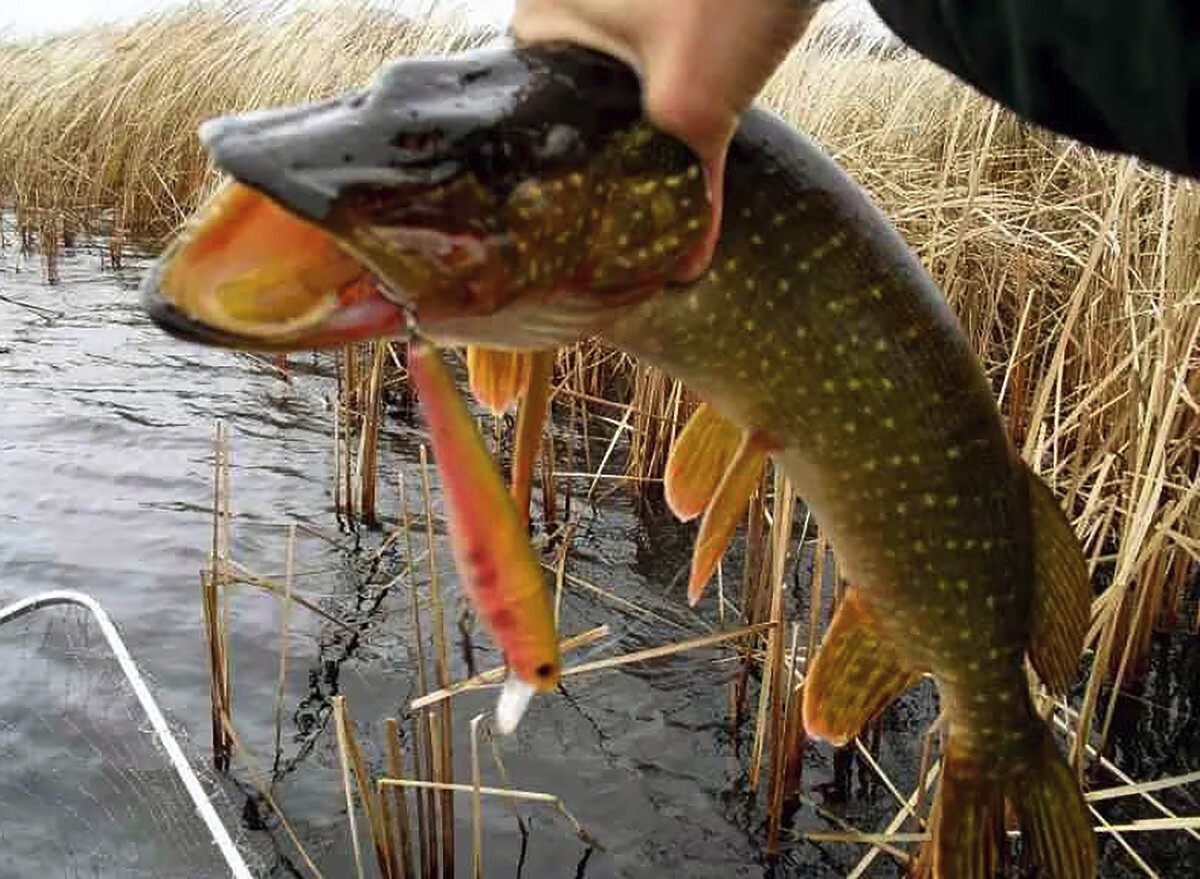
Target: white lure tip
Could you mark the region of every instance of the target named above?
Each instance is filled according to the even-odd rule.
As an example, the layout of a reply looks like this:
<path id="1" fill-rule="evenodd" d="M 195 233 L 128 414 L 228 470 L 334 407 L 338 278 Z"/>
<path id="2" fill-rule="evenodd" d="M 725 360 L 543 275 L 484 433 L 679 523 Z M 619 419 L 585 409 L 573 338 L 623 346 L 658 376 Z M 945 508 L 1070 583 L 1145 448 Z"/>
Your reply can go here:
<path id="1" fill-rule="evenodd" d="M 515 731 L 537 690 L 534 686 L 511 674 L 505 681 L 498 700 L 495 713 L 496 730 L 502 735 L 508 735 Z"/>

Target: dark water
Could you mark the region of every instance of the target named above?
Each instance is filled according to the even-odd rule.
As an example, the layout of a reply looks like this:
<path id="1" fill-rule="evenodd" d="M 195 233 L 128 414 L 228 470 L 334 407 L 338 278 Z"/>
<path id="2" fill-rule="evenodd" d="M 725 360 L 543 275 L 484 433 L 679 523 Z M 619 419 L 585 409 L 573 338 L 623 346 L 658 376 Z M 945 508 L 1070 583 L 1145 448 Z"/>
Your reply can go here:
<path id="1" fill-rule="evenodd" d="M 329 710 L 330 695 L 346 694 L 370 761 L 379 767 L 382 717 L 400 716 L 417 688 L 408 586 L 389 583 L 402 566 L 402 553 L 389 551 L 371 563 L 383 535 L 340 532 L 333 508 L 329 363 L 305 360 L 287 387 L 260 360 L 177 344 L 151 327 L 137 308 L 135 289 L 145 262 L 131 257 L 117 272 L 103 269 L 98 243 L 88 241 L 64 254 L 59 285 L 42 285 L 40 263 L 13 251 L 12 235 L 0 258 L 0 295 L 47 310 L 46 314 L 0 300 L 0 602 L 54 587 L 91 592 L 111 613 L 237 839 L 262 876 L 308 875 L 278 821 L 262 808 L 254 787 L 276 764 L 273 725 L 280 624 L 278 603 L 246 588 L 233 595 L 230 623 L 236 728 L 251 756 L 224 778 L 208 769 L 208 685 L 197 580 L 210 540 L 213 423 L 229 425 L 233 444 L 234 558 L 256 572 L 282 571 L 288 524 L 301 523 L 297 587 L 354 626 L 352 635 L 296 607 L 291 617 L 280 770 L 272 790 L 293 829 L 325 876 L 354 875 Z M 514 787 L 557 794 L 604 849 L 590 849 L 553 813 L 525 807 L 529 833 L 525 846 L 508 808 L 486 801 L 483 818 L 488 876 L 560 877 L 731 876 L 845 876 L 866 850 L 859 846 L 792 841 L 774 869 L 761 857 L 762 810 L 745 791 L 745 760 L 736 756 L 728 721 L 728 684 L 735 667 L 711 651 L 567 681 L 565 694 L 537 701 L 517 737 L 497 743 Z M 92 627 L 80 613 L 53 611 L 0 629 L 0 876 L 220 876 L 222 869 Z M 639 513 L 619 491 L 594 507 L 575 500 L 577 529 L 570 571 L 653 613 L 635 615 L 584 589 L 567 590 L 562 629 L 571 633 L 607 622 L 614 636 L 576 658 L 615 654 L 705 633 L 717 624 L 713 608 L 694 615 L 680 599 L 691 534 L 660 515 Z M 1200 650 L 1185 636 L 1160 639 L 1144 688 L 1120 701 L 1114 759 L 1140 781 L 1200 767 Z M 806 752 L 805 797 L 790 832 L 838 829 L 815 812 L 814 804 L 861 829 L 881 830 L 897 809 L 891 795 L 858 760 L 814 746 Z M 878 758 L 906 794 L 912 788 L 919 758 L 918 737 L 937 710 L 927 687 L 906 698 L 886 716 Z M 396 481 L 403 474 L 415 490 L 420 429 L 402 406 L 391 414 L 382 444 L 384 513 L 397 515 Z M 1200 843 L 1180 833 L 1136 835 L 1130 842 L 1161 876 L 1200 875 Z M 471 694 L 456 701 L 455 738 L 460 780 L 469 780 L 467 724 L 491 705 L 491 694 Z M 1106 842 L 1104 876 L 1143 875 L 1128 856 Z M 469 800 L 458 799 L 460 875 L 469 872 Z M 451 623 L 461 607 L 440 533 L 438 548 Z M 1145 805 L 1130 801 L 1105 806 L 1114 821 L 1151 816 Z M 1200 813 L 1194 794 L 1167 790 L 1160 797 L 1183 814 Z M 867 876 L 899 876 L 897 865 L 881 856 Z M 497 656 L 482 642 L 475 653 L 481 668 L 495 664 Z M 484 756 L 484 783 L 502 784 L 489 754 Z M 467 673 L 456 649 L 455 677 Z"/>

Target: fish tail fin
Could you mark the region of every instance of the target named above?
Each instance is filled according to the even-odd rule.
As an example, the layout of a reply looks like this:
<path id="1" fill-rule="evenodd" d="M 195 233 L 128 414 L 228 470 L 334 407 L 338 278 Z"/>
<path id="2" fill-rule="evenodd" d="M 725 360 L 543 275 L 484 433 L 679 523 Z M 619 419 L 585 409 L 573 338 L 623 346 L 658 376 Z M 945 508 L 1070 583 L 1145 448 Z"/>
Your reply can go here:
<path id="1" fill-rule="evenodd" d="M 1006 800 L 1014 807 L 1027 851 L 1041 879 L 1093 879 L 1096 869 L 1095 842 L 1078 782 L 1055 744 L 1049 729 L 1044 727 L 1029 761 L 1015 770 L 999 774 L 991 767 L 985 768 L 955 745 L 953 727 L 945 749 L 943 774 L 930 818 L 930 840 L 914 863 L 909 876 L 930 876 L 934 879 L 992 879 L 998 866 L 1005 824 Z"/>
<path id="2" fill-rule="evenodd" d="M 1007 792 L 1015 810 L 1025 846 L 1029 851 L 1033 862 L 1045 879 L 1090 879 L 1096 875 L 1096 846 L 1088 811 L 1076 775 L 1059 751 L 1049 727 L 1039 721 L 1042 729 L 1034 760 L 1008 782 Z"/>
<path id="3" fill-rule="evenodd" d="M 1003 830 L 1004 806 L 1004 782 L 982 771 L 981 767 L 969 758 L 957 754 L 952 732 L 947 740 L 939 789 L 930 814 L 929 824 L 931 839 L 923 848 L 910 872 L 910 877 L 932 877 L 936 879 L 993 879 L 998 861 L 1000 836 Z"/>

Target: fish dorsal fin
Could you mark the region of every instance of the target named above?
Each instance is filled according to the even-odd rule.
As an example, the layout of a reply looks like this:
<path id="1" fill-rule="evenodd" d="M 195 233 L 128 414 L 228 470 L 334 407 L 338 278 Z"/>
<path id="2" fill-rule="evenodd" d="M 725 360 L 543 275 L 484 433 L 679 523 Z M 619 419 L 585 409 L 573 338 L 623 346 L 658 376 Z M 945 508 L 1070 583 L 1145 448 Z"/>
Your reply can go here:
<path id="1" fill-rule="evenodd" d="M 690 521 L 703 513 L 713 498 L 722 479 L 741 444 L 743 431 L 731 421 L 720 414 L 710 404 L 702 403 L 691 416 L 671 448 L 664 476 L 664 491 L 667 504 L 676 517 L 683 521 Z"/>
<path id="2" fill-rule="evenodd" d="M 468 381 L 473 397 L 495 414 L 499 414 L 509 409 L 527 388 L 531 372 L 532 356 L 528 353 L 469 346 L 466 353 Z"/>
<path id="3" fill-rule="evenodd" d="M 1086 565 L 1078 539 L 1050 488 L 1035 474 L 1027 468 L 1034 560 L 1034 584 L 1030 639 L 1027 652 L 1033 668 L 1049 690 L 1056 694 L 1064 694 L 1076 675 L 1090 616 L 1092 593 Z"/>
<path id="4" fill-rule="evenodd" d="M 804 686 L 803 719 L 808 734 L 840 746 L 851 740 L 872 719 L 884 710 L 894 700 L 917 683 L 920 675 L 902 664 L 894 648 L 878 634 L 868 609 L 855 590 L 849 589 L 845 593 L 835 613 L 823 643 L 808 670 Z"/>
<path id="5" fill-rule="evenodd" d="M 698 603 L 719 562 L 732 541 L 739 523 L 746 515 L 750 500 L 763 472 L 767 454 L 767 447 L 756 433 L 748 432 L 743 435 L 704 511 L 694 547 L 688 594 L 689 603 L 694 606 Z"/>

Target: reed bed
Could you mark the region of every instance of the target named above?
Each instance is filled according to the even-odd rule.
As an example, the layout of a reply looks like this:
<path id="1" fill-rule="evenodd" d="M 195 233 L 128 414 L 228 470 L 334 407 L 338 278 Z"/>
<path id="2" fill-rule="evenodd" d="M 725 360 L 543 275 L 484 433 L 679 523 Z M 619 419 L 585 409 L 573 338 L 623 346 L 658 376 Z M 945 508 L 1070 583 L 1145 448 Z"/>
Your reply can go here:
<path id="1" fill-rule="evenodd" d="M 1196 185 L 1127 159 L 1099 154 L 1026 125 L 923 61 L 840 30 L 817 31 L 785 62 L 763 100 L 822 143 L 878 200 L 947 293 L 992 379 L 1016 446 L 1062 499 L 1085 546 L 1097 590 L 1088 647 L 1091 668 L 1074 703 L 1046 706 L 1071 743 L 1078 767 L 1117 774 L 1105 751 L 1120 686 L 1138 674 L 1155 628 L 1200 626 L 1195 590 L 1200 550 L 1200 200 Z M 165 235 L 180 223 L 216 182 L 193 134 L 200 120 L 220 113 L 321 97 L 363 81 L 390 56 L 463 48 L 487 38 L 452 21 L 414 22 L 358 4 L 269 13 L 217 5 L 32 43 L 0 44 L 0 206 L 16 209 L 24 240 L 51 254 L 77 229 L 103 216 L 117 238 Z M 726 642 L 736 669 L 730 688 L 731 730 L 750 739 L 743 752 L 749 788 L 761 794 L 767 851 L 778 852 L 801 841 L 783 816 L 805 798 L 802 772 L 805 743 L 798 715 L 804 670 L 841 591 L 835 562 L 814 524 L 795 529 L 791 488 L 768 470 L 748 514 L 741 576 L 721 571 L 714 633 L 683 632 L 665 653 Z M 695 404 L 684 387 L 619 353 L 590 341 L 559 353 L 555 372 L 554 431 L 578 440 L 549 447 L 542 471 L 543 523 L 563 548 L 553 571 L 559 589 L 588 590 L 609 600 L 616 613 L 654 614 L 569 571 L 573 489 L 586 476 L 589 503 L 603 491 L 628 490 L 653 498 L 671 443 Z M 428 614 L 443 646 L 420 658 L 420 698 L 413 706 L 411 769 L 404 767 L 395 723 L 383 733 L 395 754 L 386 783 L 358 769 L 351 727 L 341 724 L 348 790 L 357 789 L 369 833 L 393 825 L 390 840 L 376 841 L 378 871 L 386 875 L 398 859 L 429 875 L 453 873 L 454 795 L 486 796 L 484 784 L 453 779 L 450 702 L 459 692 L 494 684 L 494 671 L 456 682 L 450 678 L 439 584 L 431 582 L 431 606 L 412 610 L 417 625 Z M 347 520 L 381 522 L 377 457 L 384 400 L 405 390 L 403 351 L 381 342 L 339 354 L 335 439 L 338 508 Z M 902 791 L 875 762 L 880 733 L 877 727 L 854 746 L 896 800 L 896 818 L 881 832 L 845 828 L 829 838 L 868 846 L 852 876 L 864 876 L 881 853 L 903 861 L 921 833 L 939 763 L 931 735 L 916 788 Z M 214 562 L 203 602 L 213 648 L 214 745 L 219 755 L 238 751 L 228 713 L 230 680 L 221 636 L 220 584 L 234 578 L 270 589 L 302 608 L 305 598 L 222 560 L 220 526 L 214 526 Z M 1200 834 L 1196 819 L 1168 812 L 1151 787 L 1124 778 L 1120 789 L 1092 792 L 1093 799 L 1135 795 L 1157 811 L 1159 823 L 1097 827 L 1140 861 L 1129 836 L 1146 831 Z M 413 570 L 421 540 L 432 554 L 432 535 L 411 525 L 406 497 L 397 516 Z M 809 598 L 800 612 L 785 588 L 801 553 L 812 553 L 813 571 L 799 587 Z M 577 675 L 664 654 L 609 658 L 568 672 Z"/>

